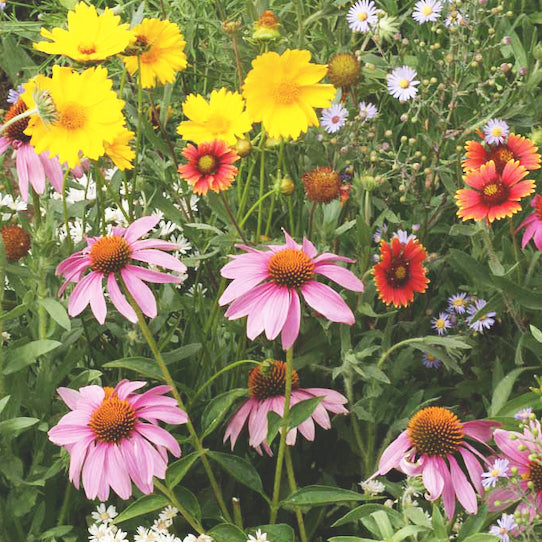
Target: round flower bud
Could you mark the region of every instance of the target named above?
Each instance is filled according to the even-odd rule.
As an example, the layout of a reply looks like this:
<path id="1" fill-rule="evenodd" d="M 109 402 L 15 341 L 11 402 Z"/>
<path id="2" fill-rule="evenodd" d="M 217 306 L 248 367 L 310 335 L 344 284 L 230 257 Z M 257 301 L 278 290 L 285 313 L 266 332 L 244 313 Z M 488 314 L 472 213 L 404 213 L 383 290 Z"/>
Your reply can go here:
<path id="1" fill-rule="evenodd" d="M 249 156 L 252 150 L 252 145 L 249 139 L 238 139 L 234 148 L 236 152 L 239 156 L 243 158 Z"/>
<path id="2" fill-rule="evenodd" d="M 281 179 L 280 180 L 279 189 L 282 195 L 289 196 L 293 194 L 295 190 L 295 184 L 292 179 L 288 176 L 285 176 Z"/>
<path id="3" fill-rule="evenodd" d="M 359 82 L 362 72 L 361 66 L 355 55 L 348 53 L 336 53 L 329 61 L 327 75 L 332 84 L 338 87 L 346 88 Z"/>

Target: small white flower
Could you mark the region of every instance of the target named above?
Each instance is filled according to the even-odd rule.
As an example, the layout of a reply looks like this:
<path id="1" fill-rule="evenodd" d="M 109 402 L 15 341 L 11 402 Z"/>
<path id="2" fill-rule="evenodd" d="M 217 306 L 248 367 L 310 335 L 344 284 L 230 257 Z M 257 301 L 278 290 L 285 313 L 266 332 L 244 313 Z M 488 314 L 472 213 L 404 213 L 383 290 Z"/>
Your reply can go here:
<path id="1" fill-rule="evenodd" d="M 0 200 L 0 207 L 6 207 L 12 211 L 18 212 L 23 211 L 27 209 L 27 205 L 22 199 L 18 197 L 14 200 L 12 196 L 6 193 Z M 8 221 L 11 217 L 13 213 L 2 213 L 2 221 Z"/>
<path id="2" fill-rule="evenodd" d="M 181 235 L 171 235 L 169 239 L 172 242 L 180 246 L 176 249 L 179 253 L 185 255 L 190 252 L 192 248 L 191 244 L 185 236 Z"/>
<path id="3" fill-rule="evenodd" d="M 482 473 L 482 484 L 486 489 L 490 487 L 496 487 L 499 478 L 507 478 L 508 476 L 509 461 L 506 459 L 496 459 L 493 465 L 489 471 Z"/>
<path id="4" fill-rule="evenodd" d="M 371 480 L 367 480 L 359 483 L 364 492 L 370 495 L 377 495 L 383 492 L 385 488 L 384 484 L 377 480 L 373 479 Z"/>
<path id="5" fill-rule="evenodd" d="M 378 20 L 377 11 L 374 1 L 364 0 L 360 0 L 350 8 L 347 15 L 347 19 L 350 29 L 354 31 L 365 32 L 369 31 L 371 26 L 375 25 Z"/>
<path id="6" fill-rule="evenodd" d="M 159 533 L 168 533 L 168 529 L 172 524 L 173 523 L 171 519 L 165 518 L 160 517 L 159 519 L 155 520 L 151 529 Z"/>
<path id="7" fill-rule="evenodd" d="M 3 341 L 6 342 L 10 340 L 11 336 L 7 331 L 3 331 L 1 334 Z"/>
<path id="8" fill-rule="evenodd" d="M 348 117 L 348 110 L 340 104 L 332 104 L 331 107 L 322 110 L 322 114 L 320 121 L 321 126 L 329 133 L 337 133 L 344 125 Z"/>
<path id="9" fill-rule="evenodd" d="M 171 506 L 167 506 L 167 507 L 163 509 L 161 513 L 159 515 L 159 519 L 164 520 L 171 520 L 177 516 L 179 512 L 177 508 Z"/>
<path id="10" fill-rule="evenodd" d="M 103 523 L 99 525 L 95 524 L 90 526 L 88 530 L 90 534 L 89 538 L 89 542 L 108 542 L 110 538 L 113 534 L 111 528 L 107 524 Z"/>
<path id="11" fill-rule="evenodd" d="M 362 121 L 369 120 L 373 118 L 378 114 L 378 110 L 376 106 L 371 103 L 367 103 L 363 100 L 359 105 L 360 116 Z"/>
<path id="12" fill-rule="evenodd" d="M 104 213 L 106 222 L 112 222 L 119 226 L 126 227 L 128 226 L 128 222 L 125 217 L 121 210 L 117 207 L 110 207 L 106 208 Z M 128 213 L 128 203 L 126 200 L 122 200 L 122 205 L 127 215 Z"/>
<path id="13" fill-rule="evenodd" d="M 408 234 L 405 230 L 399 229 L 393 234 L 392 239 L 396 237 L 397 238 L 398 238 L 401 244 L 406 245 L 410 240 L 414 240 L 416 239 L 416 235 L 412 234 Z"/>
<path id="14" fill-rule="evenodd" d="M 113 518 L 115 518 L 118 514 L 114 505 L 110 505 L 106 508 L 105 503 L 102 503 L 97 506 L 97 511 L 91 513 L 92 518 L 94 519 L 96 523 L 103 523 L 107 524 L 111 522 Z"/>
<path id="15" fill-rule="evenodd" d="M 484 127 L 485 141 L 489 144 L 496 144 L 503 144 L 509 133 L 509 128 L 508 124 L 504 121 L 497 119 L 490 119 Z"/>
<path id="16" fill-rule="evenodd" d="M 443 7 L 441 2 L 437 0 L 419 0 L 414 7 L 413 18 L 420 24 L 428 22 L 434 22 L 440 17 L 440 13 Z"/>
<path id="17" fill-rule="evenodd" d="M 267 533 L 263 533 L 259 528 L 254 535 L 249 535 L 247 542 L 270 542 L 267 538 Z"/>
<path id="18" fill-rule="evenodd" d="M 192 534 L 190 534 L 182 540 L 184 541 L 182 542 L 214 542 L 214 541 L 210 536 L 203 534 L 202 534 L 198 537 Z"/>
<path id="19" fill-rule="evenodd" d="M 416 87 L 420 82 L 416 80 L 417 72 L 409 66 L 403 66 L 393 70 L 392 73 L 388 75 L 387 82 L 388 89 L 391 95 L 401 101 L 406 101 L 413 98 L 417 95 L 417 89 Z"/>
<path id="20" fill-rule="evenodd" d="M 126 538 L 127 534 L 128 533 L 123 531 L 119 529 L 114 533 L 111 533 L 110 537 L 107 540 L 107 542 L 128 542 Z"/>

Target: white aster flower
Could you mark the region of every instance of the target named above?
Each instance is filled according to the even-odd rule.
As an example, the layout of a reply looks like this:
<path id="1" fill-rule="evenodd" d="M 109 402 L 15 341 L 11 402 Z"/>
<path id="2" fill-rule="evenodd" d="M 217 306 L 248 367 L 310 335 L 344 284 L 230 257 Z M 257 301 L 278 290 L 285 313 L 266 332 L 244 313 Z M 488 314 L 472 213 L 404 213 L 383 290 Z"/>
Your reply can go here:
<path id="1" fill-rule="evenodd" d="M 162 538 L 161 534 L 141 526 L 137 528 L 137 533 L 134 538 L 134 542 L 161 542 Z"/>
<path id="2" fill-rule="evenodd" d="M 4 330 L 1 334 L 2 339 L 4 342 L 8 342 L 10 340 L 11 336 L 11 334 L 9 332 L 5 331 Z"/>
<path id="3" fill-rule="evenodd" d="M 119 207 L 107 207 L 104 214 L 106 222 L 112 222 L 116 225 L 124 227 L 128 227 L 128 222 Z M 128 213 L 128 201 L 123 199 L 121 203 L 127 215 Z"/>
<path id="4" fill-rule="evenodd" d="M 508 124 L 504 121 L 499 119 L 490 119 L 484 127 L 485 141 L 489 144 L 503 144 L 505 140 L 509 134 L 509 128 Z"/>
<path id="5" fill-rule="evenodd" d="M 103 523 L 99 525 L 95 524 L 90 526 L 88 530 L 90 534 L 89 538 L 89 542 L 108 542 L 113 533 L 110 527 L 107 524 Z"/>
<path id="6" fill-rule="evenodd" d="M 164 520 L 172 520 L 177 516 L 179 512 L 177 508 L 170 506 L 165 507 L 159 515 L 159 519 Z"/>
<path id="7" fill-rule="evenodd" d="M 102 503 L 97 506 L 97 510 L 91 513 L 92 517 L 96 523 L 103 523 L 107 524 L 111 522 L 113 518 L 115 518 L 118 514 L 114 505 L 110 505 L 106 508 L 105 503 Z"/>
<path id="8" fill-rule="evenodd" d="M 106 538 L 106 542 L 128 542 L 127 538 L 126 540 L 127 533 L 119 529 L 114 533 L 111 533 L 111 534 L 107 540 Z"/>
<path id="9" fill-rule="evenodd" d="M 378 20 L 377 11 L 374 0 L 360 0 L 350 8 L 347 15 L 347 19 L 350 29 L 354 31 L 365 32 L 369 31 L 371 26 L 375 25 Z"/>
<path id="10" fill-rule="evenodd" d="M 369 120 L 373 118 L 378 114 L 378 110 L 376 106 L 370 103 L 363 101 L 359 105 L 360 116 L 363 122 L 366 120 Z"/>
<path id="11" fill-rule="evenodd" d="M 406 101 L 414 98 L 417 94 L 417 86 L 420 82 L 416 80 L 417 72 L 412 68 L 408 66 L 403 66 L 393 70 L 391 74 L 388 75 L 387 82 L 388 89 L 391 95 L 401 101 Z"/>
<path id="12" fill-rule="evenodd" d="M 373 479 L 371 480 L 367 480 L 359 483 L 364 492 L 370 495 L 377 495 L 383 492 L 385 488 L 384 484 L 377 480 Z"/>
<path id="13" fill-rule="evenodd" d="M 247 542 L 270 542 L 267 538 L 267 533 L 263 533 L 259 528 L 254 535 L 249 535 Z"/>
<path id="14" fill-rule="evenodd" d="M 441 2 L 437 0 L 419 0 L 414 7 L 413 18 L 420 24 L 428 22 L 434 22 L 440 17 L 440 13 L 443 7 Z"/>
<path id="15" fill-rule="evenodd" d="M 499 478 L 508 478 L 509 475 L 508 471 L 509 465 L 509 461 L 506 459 L 496 459 L 493 465 L 488 472 L 482 473 L 482 484 L 486 489 L 490 487 L 496 487 Z"/>
<path id="16" fill-rule="evenodd" d="M 203 534 L 198 537 L 192 534 L 190 534 L 182 540 L 184 541 L 182 542 L 214 542 L 214 541 L 210 536 Z"/>
<path id="17" fill-rule="evenodd" d="M 27 206 L 25 202 L 19 197 L 14 200 L 12 196 L 7 194 L 0 198 L 0 207 L 6 207 L 10 210 L 16 212 L 27 210 Z M 13 213 L 2 213 L 2 221 L 9 221 Z"/>
<path id="18" fill-rule="evenodd" d="M 320 119 L 320 124 L 325 130 L 327 132 L 332 134 L 338 132 L 344 125 L 348 116 L 348 110 L 340 104 L 334 104 L 330 107 L 322 110 L 322 115 Z"/>
<path id="19" fill-rule="evenodd" d="M 151 529 L 159 533 L 166 533 L 167 535 L 169 527 L 173 524 L 171 523 L 173 523 L 171 519 L 165 518 L 160 517 L 159 519 L 155 520 Z"/>

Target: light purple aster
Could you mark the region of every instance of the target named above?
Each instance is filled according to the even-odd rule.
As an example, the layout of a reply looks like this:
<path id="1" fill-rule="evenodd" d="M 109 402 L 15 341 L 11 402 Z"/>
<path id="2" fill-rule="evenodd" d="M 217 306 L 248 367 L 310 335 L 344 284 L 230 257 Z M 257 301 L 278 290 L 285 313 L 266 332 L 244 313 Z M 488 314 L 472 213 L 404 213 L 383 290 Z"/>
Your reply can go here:
<path id="1" fill-rule="evenodd" d="M 347 19 L 349 26 L 352 31 L 365 32 L 369 31 L 371 26 L 375 25 L 378 19 L 377 14 L 377 9 L 373 0 L 360 0 L 350 8 L 347 15 Z"/>
<path id="2" fill-rule="evenodd" d="M 452 296 L 448 299 L 449 309 L 454 311 L 459 314 L 463 314 L 466 312 L 466 308 L 468 304 L 468 300 L 466 298 L 467 294 L 464 292 L 460 292 Z"/>
<path id="3" fill-rule="evenodd" d="M 373 236 L 374 242 L 378 244 L 379 244 L 382 238 L 383 234 L 387 234 L 388 227 L 386 223 L 384 223 L 381 227 L 377 227 L 376 230 L 375 234 Z"/>
<path id="4" fill-rule="evenodd" d="M 430 368 L 438 368 L 442 365 L 442 361 L 432 354 L 428 353 L 424 353 L 422 358 L 422 362 L 425 367 Z"/>
<path id="5" fill-rule="evenodd" d="M 514 516 L 511 514 L 503 514 L 501 518 L 497 521 L 497 525 L 492 525 L 490 528 L 489 534 L 499 536 L 501 542 L 509 542 L 509 532 L 514 530 L 518 528 L 518 526 L 514 519 Z"/>
<path id="6" fill-rule="evenodd" d="M 8 92 L 7 102 L 11 104 L 15 104 L 18 100 L 20 96 L 24 91 L 24 87 L 21 83 L 16 89 L 10 89 Z M 2 9 L 1 6 L 0 9 Z"/>
<path id="7" fill-rule="evenodd" d="M 509 465 L 509 461 L 506 459 L 496 459 L 493 465 L 488 472 L 482 473 L 482 484 L 486 489 L 490 487 L 495 488 L 499 478 L 508 478 L 509 474 L 508 471 Z"/>
<path id="8" fill-rule="evenodd" d="M 432 328 L 437 331 L 439 336 L 444 335 L 451 326 L 452 325 L 450 321 L 449 316 L 446 312 L 441 312 L 438 317 L 431 320 Z"/>
<path id="9" fill-rule="evenodd" d="M 378 113 L 377 107 L 371 103 L 366 102 L 362 101 L 359 105 L 360 116 L 362 121 L 373 119 Z"/>
<path id="10" fill-rule="evenodd" d="M 320 121 L 321 126 L 329 133 L 335 133 L 341 129 L 344 125 L 348 116 L 348 111 L 342 104 L 334 104 L 330 107 L 322 110 L 322 114 Z"/>
<path id="11" fill-rule="evenodd" d="M 526 422 L 532 412 L 533 411 L 531 407 L 527 407 L 518 411 L 514 416 L 514 420 L 515 419 L 519 421 Z"/>
<path id="12" fill-rule="evenodd" d="M 428 22 L 434 22 L 440 17 L 440 13 L 443 7 L 441 2 L 437 0 L 419 0 L 414 7 L 414 11 L 412 17 L 420 24 Z"/>
<path id="13" fill-rule="evenodd" d="M 417 93 L 416 85 L 420 83 L 416 78 L 418 73 L 412 68 L 408 66 L 403 66 L 393 70 L 391 74 L 388 75 L 387 84 L 388 89 L 391 95 L 401 101 L 406 101 L 415 97 Z"/>
<path id="14" fill-rule="evenodd" d="M 404 230 L 399 229 L 393 234 L 392 239 L 396 237 L 397 238 L 398 238 L 401 244 L 405 245 L 411 240 L 415 240 L 417 236 L 413 234 L 409 234 Z"/>
<path id="15" fill-rule="evenodd" d="M 470 328 L 480 333 L 484 333 L 484 329 L 489 329 L 493 325 L 495 321 L 493 317 L 496 316 L 496 313 L 492 311 L 486 313 L 479 317 L 479 319 L 475 321 L 472 321 L 476 313 L 480 310 L 486 305 L 486 301 L 482 299 L 479 299 L 472 304 L 468 309 L 469 316 L 467 319 L 467 323 L 469 324 Z"/>
<path id="16" fill-rule="evenodd" d="M 504 121 L 499 119 L 490 119 L 484 127 L 485 139 L 486 143 L 494 145 L 503 144 L 509 133 L 509 128 L 508 124 Z"/>

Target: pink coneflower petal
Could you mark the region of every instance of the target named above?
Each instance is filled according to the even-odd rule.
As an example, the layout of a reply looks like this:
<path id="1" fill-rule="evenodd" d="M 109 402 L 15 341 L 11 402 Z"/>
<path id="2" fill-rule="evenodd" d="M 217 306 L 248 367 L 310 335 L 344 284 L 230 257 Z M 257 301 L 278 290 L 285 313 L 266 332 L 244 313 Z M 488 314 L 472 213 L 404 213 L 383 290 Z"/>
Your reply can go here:
<path id="1" fill-rule="evenodd" d="M 40 160 L 44 170 L 46 176 L 57 193 L 61 194 L 63 186 L 63 177 L 62 168 L 57 158 L 55 157 L 51 158 L 47 150 L 39 155 Z"/>
<path id="2" fill-rule="evenodd" d="M 232 451 L 241 431 L 256 401 L 251 398 L 243 404 L 231 418 L 226 430 L 223 441 L 224 443 L 229 437 L 231 444 Z"/>
<path id="3" fill-rule="evenodd" d="M 444 485 L 444 479 L 441 471 L 447 467 L 442 465 L 442 464 L 438 457 L 427 457 L 424 462 L 424 467 L 422 477 L 424 485 L 428 492 L 428 496 L 429 500 L 436 500 L 442 493 Z"/>
<path id="4" fill-rule="evenodd" d="M 102 484 L 101 480 L 105 473 L 105 469 L 103 467 L 105 460 L 106 445 L 100 443 L 89 447 L 88 453 L 82 472 L 82 480 L 87 498 L 92 500 L 96 497 Z"/>
<path id="5" fill-rule="evenodd" d="M 230 303 L 235 299 L 240 297 L 250 291 L 269 275 L 266 271 L 259 274 L 255 274 L 249 278 L 243 280 L 237 279 L 231 282 L 225 290 L 219 300 L 220 304 L 226 304 Z"/>
<path id="6" fill-rule="evenodd" d="M 62 399 L 69 408 L 73 410 L 78 407 L 77 406 L 80 398 L 80 394 L 76 391 L 68 388 L 61 387 L 57 390 Z"/>
<path id="7" fill-rule="evenodd" d="M 291 301 L 290 292 L 288 288 L 278 288 L 273 293 L 268 300 L 264 307 L 262 307 L 262 312 L 264 315 L 264 326 L 266 337 L 271 340 L 276 338 L 284 326 L 288 313 Z"/>
<path id="8" fill-rule="evenodd" d="M 166 448 L 176 457 L 180 456 L 181 452 L 179 444 L 168 432 L 161 428 L 150 424 L 138 423 L 135 427 L 136 430 L 154 444 L 162 446 Z"/>
<path id="9" fill-rule="evenodd" d="M 81 313 L 90 302 L 90 298 L 94 292 L 94 285 L 97 276 L 99 281 L 101 279 L 101 275 L 95 272 L 91 272 L 78 282 L 73 291 L 68 304 L 68 312 L 70 316 L 76 316 Z"/>
<path id="10" fill-rule="evenodd" d="M 266 438 L 268 429 L 267 418 L 267 414 L 269 411 L 266 404 L 271 401 L 268 399 L 255 406 L 251 411 L 248 422 L 248 428 L 250 437 L 249 441 L 252 446 L 258 446 Z"/>
<path id="11" fill-rule="evenodd" d="M 442 495 L 442 500 L 444 507 L 445 512 L 448 518 L 453 518 L 455 511 L 456 502 L 455 497 L 455 491 L 452 482 L 450 473 L 448 469 L 444 463 L 443 459 L 439 458 L 444 466 L 441 470 L 443 476 L 444 484 Z"/>
<path id="12" fill-rule="evenodd" d="M 105 299 L 102 288 L 103 276 L 101 273 L 95 273 L 90 288 L 92 289 L 90 297 L 90 305 L 93 313 L 99 323 L 103 325 L 106 319 L 107 311 Z"/>
<path id="13" fill-rule="evenodd" d="M 128 227 L 124 233 L 124 238 L 126 242 L 130 244 L 134 242 L 141 237 L 146 234 L 157 225 L 160 220 L 160 217 L 155 215 L 156 216 L 145 216 L 140 218 L 136 220 Z"/>
<path id="14" fill-rule="evenodd" d="M 313 272 L 321 274 L 332 280 L 341 286 L 350 290 L 360 292 L 364 292 L 364 285 L 357 277 L 353 276 L 351 272 L 344 268 L 336 265 L 328 264 L 316 264 Z"/>
<path id="15" fill-rule="evenodd" d="M 290 305 L 287 317 L 283 326 L 281 335 L 282 347 L 286 350 L 294 344 L 299 334 L 301 318 L 301 309 L 299 296 L 295 290 L 291 294 Z"/>
<path id="16" fill-rule="evenodd" d="M 484 489 L 481 481 L 484 470 L 474 456 L 469 451 L 460 446 L 459 451 L 467 468 L 468 473 L 472 483 L 479 494 L 484 495 Z"/>
<path id="17" fill-rule="evenodd" d="M 385 474 L 393 468 L 395 468 L 406 452 L 412 445 L 408 437 L 407 431 L 403 431 L 386 449 L 383 453 L 379 462 L 378 471 L 379 474 Z"/>
<path id="18" fill-rule="evenodd" d="M 131 257 L 136 260 L 159 266 L 182 273 L 186 272 L 187 269 L 185 265 L 176 258 L 159 250 L 149 249 L 144 249 L 132 252 Z"/>
<path id="19" fill-rule="evenodd" d="M 3 154 L 11 145 L 10 141 L 4 137 L 2 137 L 4 136 L 0 137 L 0 154 Z"/>
<path id="20" fill-rule="evenodd" d="M 354 324 L 355 318 L 352 312 L 341 296 L 328 286 L 315 281 L 311 281 L 301 286 L 301 291 L 306 301 L 312 308 L 323 315 L 331 321 L 344 323 L 350 325 Z"/>
<path id="21" fill-rule="evenodd" d="M 450 471 L 452 483 L 458 500 L 467 512 L 473 514 L 477 512 L 477 504 L 476 495 L 472 487 L 453 456 L 449 456 L 448 459 L 450 466 Z"/>
<path id="22" fill-rule="evenodd" d="M 130 294 L 146 316 L 153 318 L 157 315 L 157 308 L 156 301 L 152 292 L 148 286 L 136 276 L 125 269 L 121 269 L 121 276 Z"/>
<path id="23" fill-rule="evenodd" d="M 135 312 L 131 305 L 130 305 L 121 291 L 118 285 L 114 274 L 110 273 L 107 278 L 107 285 L 110 299 L 119 312 L 132 323 L 137 323 L 138 320 Z"/>
<path id="24" fill-rule="evenodd" d="M 123 271 L 142 280 L 155 283 L 177 283 L 182 282 L 183 279 L 181 277 L 160 272 L 128 264 Z M 184 270 L 186 271 L 186 266 L 185 268 L 183 263 Z"/>

